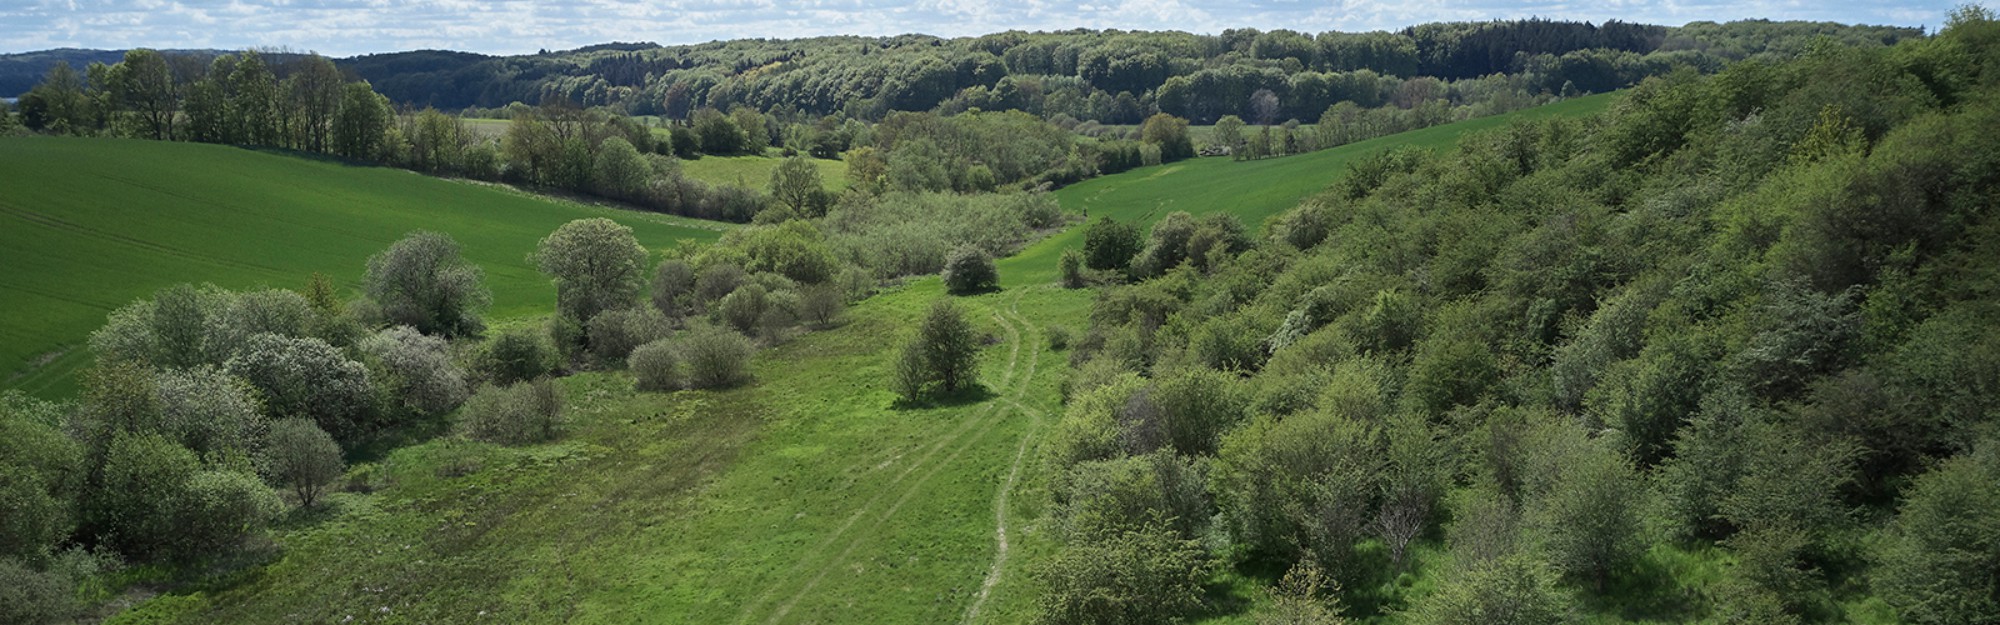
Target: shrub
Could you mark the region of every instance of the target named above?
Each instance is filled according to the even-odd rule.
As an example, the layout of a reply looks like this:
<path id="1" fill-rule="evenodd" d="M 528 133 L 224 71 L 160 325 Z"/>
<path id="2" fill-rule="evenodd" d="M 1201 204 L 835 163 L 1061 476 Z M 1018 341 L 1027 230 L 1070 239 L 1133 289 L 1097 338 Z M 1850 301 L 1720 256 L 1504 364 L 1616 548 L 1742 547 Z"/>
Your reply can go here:
<path id="1" fill-rule="evenodd" d="M 801 318 L 812 327 L 816 329 L 826 329 L 837 325 L 845 308 L 845 302 L 839 287 L 831 284 L 807 286 L 800 295 L 799 310 Z"/>
<path id="2" fill-rule="evenodd" d="M 527 444 L 553 439 L 562 423 L 564 407 L 560 391 L 547 378 L 505 386 L 482 386 L 462 408 L 459 420 L 461 431 L 470 438 L 501 444 Z"/>
<path id="3" fill-rule="evenodd" d="M 202 366 L 184 370 L 160 370 L 155 373 L 153 388 L 157 398 L 160 431 L 200 456 L 221 460 L 229 456 L 246 456 L 256 446 L 267 424 L 263 406 L 254 387 L 216 367 Z"/>
<path id="4" fill-rule="evenodd" d="M 1141 236 L 1137 228 L 1129 224 L 1124 224 L 1107 217 L 1092 223 L 1086 230 L 1083 252 L 1085 266 L 1094 270 L 1124 270 L 1140 249 Z"/>
<path id="5" fill-rule="evenodd" d="M 768 290 L 760 284 L 745 284 L 723 298 L 716 307 L 720 320 L 738 332 L 747 335 L 755 332 L 767 305 Z"/>
<path id="6" fill-rule="evenodd" d="M 304 507 L 312 507 L 325 489 L 340 477 L 345 470 L 340 448 L 330 436 L 311 422 L 303 419 L 285 419 L 272 423 L 260 460 L 260 470 L 266 479 L 277 485 L 290 488 Z"/>
<path id="7" fill-rule="evenodd" d="M 602 312 L 588 323 L 589 351 L 601 365 L 613 367 L 621 365 L 636 347 L 668 337 L 673 333 L 672 323 L 663 313 L 652 307 L 642 305 L 636 307 Z"/>
<path id="8" fill-rule="evenodd" d="M 1052 625 L 1091 624 L 1114 625 L 1168 623 L 1191 613 L 1202 606 L 1202 585 L 1207 581 L 1212 566 L 1198 542 L 1180 539 L 1173 530 L 1160 523 L 1141 529 L 1072 542 L 1035 572 L 1049 592 L 1042 596 L 1038 622 Z"/>
<path id="9" fill-rule="evenodd" d="M 447 234 L 425 231 L 411 233 L 368 261 L 363 290 L 377 304 L 385 320 L 392 324 L 412 326 L 422 333 L 452 336 L 477 334 L 484 328 L 479 315 L 490 303 L 490 295 L 481 284 L 483 270 L 461 257 L 458 244 Z"/>
<path id="10" fill-rule="evenodd" d="M 1059 259 L 1059 268 L 1061 284 L 1065 288 L 1081 288 L 1087 285 L 1087 281 L 1083 273 L 1083 254 L 1074 249 L 1065 249 Z"/>
<path id="11" fill-rule="evenodd" d="M 75 581 L 54 571 L 37 571 L 26 566 L 23 562 L 11 557 L 0 557 L 0 623 L 34 625 L 63 622 L 77 612 Z M 0 117 L 7 114 L 0 111 Z"/>
<path id="12" fill-rule="evenodd" d="M 1072 332 L 1068 327 L 1051 325 L 1045 331 L 1046 340 L 1049 349 L 1053 351 L 1060 351 L 1068 349 L 1072 341 Z"/>
<path id="13" fill-rule="evenodd" d="M 748 280 L 748 276 L 742 268 L 732 263 L 714 263 L 703 268 L 697 275 L 695 291 L 703 304 L 714 302 L 734 292 Z"/>
<path id="14" fill-rule="evenodd" d="M 488 341 L 476 359 L 477 367 L 484 378 L 494 384 L 507 385 L 534 379 L 547 375 L 555 369 L 558 357 L 545 334 L 538 332 L 531 326 L 518 326 L 501 332 Z"/>
<path id="15" fill-rule="evenodd" d="M 87 532 L 103 534 L 108 544 L 127 556 L 149 558 L 170 555 L 179 530 L 177 526 L 176 504 L 186 484 L 200 468 L 193 453 L 158 435 L 121 434 L 113 438 L 105 452 L 100 486 L 87 501 Z"/>
<path id="16" fill-rule="evenodd" d="M 351 438 L 365 432 L 374 407 L 374 386 L 364 366 L 345 357 L 338 350 L 316 338 L 288 338 L 266 333 L 251 338 L 242 352 L 228 361 L 227 371 L 244 379 L 261 392 L 269 414 L 274 417 L 308 417 L 339 438 Z"/>
<path id="17" fill-rule="evenodd" d="M 975 359 L 978 348 L 972 327 L 965 320 L 959 308 L 945 298 L 934 302 L 912 341 L 905 346 L 897 365 L 893 386 L 905 400 L 915 401 L 934 394 L 950 394 L 975 384 Z"/>
<path id="18" fill-rule="evenodd" d="M 568 222 L 542 240 L 531 258 L 542 272 L 554 280 L 557 291 L 557 309 L 562 316 L 580 323 L 588 321 L 604 311 L 629 307 L 638 300 L 647 258 L 646 250 L 639 245 L 630 228 L 606 218 L 589 218 Z"/>
<path id="19" fill-rule="evenodd" d="M 374 378 L 395 404 L 414 415 L 433 416 L 445 414 L 458 407 L 470 393 L 465 374 L 452 359 L 448 345 L 443 339 L 422 334 L 410 326 L 398 326 L 382 330 L 360 342 L 358 348 L 368 359 Z"/>
<path id="20" fill-rule="evenodd" d="M 641 391 L 662 392 L 675 390 L 681 386 L 680 362 L 674 342 L 666 339 L 651 342 L 634 349 L 628 359 L 627 365 L 635 379 L 635 389 Z"/>
<path id="21" fill-rule="evenodd" d="M 1466 567 L 1441 583 L 1438 591 L 1418 601 L 1407 614 L 1409 622 L 1420 625 L 1457 625 L 1469 623 L 1492 625 L 1548 625 L 1574 622 L 1574 607 L 1568 597 L 1556 585 L 1553 573 L 1545 566 L 1526 557 L 1516 556 L 1501 559 L 1490 564 Z"/>
<path id="22" fill-rule="evenodd" d="M 676 342 L 678 357 L 686 369 L 686 383 L 690 388 L 703 389 L 730 387 L 749 380 L 749 361 L 753 353 L 753 347 L 748 338 L 724 328 L 701 326 L 690 330 Z"/>
<path id="23" fill-rule="evenodd" d="M 2000 444 L 1990 440 L 1980 449 L 1951 459 L 1916 480 L 1874 558 L 1880 563 L 1874 587 L 1910 622 L 1931 625 L 1989 622 L 2000 610 Z"/>
<path id="24" fill-rule="evenodd" d="M 209 470 L 195 473 L 187 481 L 178 499 L 173 534 L 176 538 L 175 552 L 181 562 L 193 562 L 220 552 L 230 551 L 247 534 L 261 529 L 283 511 L 283 505 L 276 494 L 255 476 L 243 472 Z"/>
<path id="25" fill-rule="evenodd" d="M 651 301 L 654 308 L 670 318 L 679 318 L 688 315 L 696 304 L 696 288 L 697 280 L 695 271 L 686 261 L 678 259 L 665 259 L 657 267 L 651 286 Z"/>
<path id="26" fill-rule="evenodd" d="M 984 251 L 972 246 L 960 246 L 947 260 L 943 273 L 943 279 L 948 293 L 956 295 L 976 294 L 997 289 L 998 285 L 997 270 L 991 257 Z"/>

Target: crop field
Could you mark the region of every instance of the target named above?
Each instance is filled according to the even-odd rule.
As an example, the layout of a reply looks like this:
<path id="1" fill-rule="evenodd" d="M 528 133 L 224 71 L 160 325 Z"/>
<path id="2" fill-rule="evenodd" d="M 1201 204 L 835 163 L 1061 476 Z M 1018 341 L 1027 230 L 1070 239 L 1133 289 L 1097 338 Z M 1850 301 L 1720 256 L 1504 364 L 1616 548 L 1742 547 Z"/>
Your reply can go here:
<path id="1" fill-rule="evenodd" d="M 572 409 L 566 434 L 556 442 L 517 449 L 443 438 L 407 447 L 349 472 L 368 492 L 336 493 L 327 507 L 286 520 L 257 571 L 177 588 L 113 619 L 112 623 L 359 622 L 1021 623 L 1031 620 L 1039 592 L 1032 571 L 1054 548 L 1040 445 L 1061 410 L 1059 389 L 1069 355 L 1047 345 L 1049 327 L 1084 320 L 1094 293 L 1053 286 L 1056 255 L 1079 237 L 1076 227 L 999 262 L 1005 290 L 958 300 L 988 344 L 981 353 L 983 394 L 960 404 L 902 407 L 887 386 L 896 351 L 928 303 L 944 293 L 937 278 L 918 279 L 856 305 L 840 328 L 805 335 L 759 354 L 752 384 L 734 390 L 636 394 L 625 372 L 589 372 L 561 380 Z M 1144 223 L 1170 210 L 1231 210 L 1253 227 L 1337 178 L 1351 159 L 1395 145 L 1447 146 L 1463 133 L 1504 123 L 1484 120 L 1302 156 L 1245 163 L 1211 158 L 1105 177 L 1063 190 L 1058 196 L 1065 208 Z M 1198 622 L 1235 623 L 1262 592 L 1225 574 L 1216 591 L 1235 594 Z M 1581 114 L 1606 105 L 1598 98 L 1541 114 Z M 492 271 L 494 254 L 468 243 L 466 251 Z M 520 297 L 547 302 L 551 294 L 520 286 Z"/>
<path id="2" fill-rule="evenodd" d="M 312 272 L 322 272 L 348 287 L 358 287 L 366 259 L 410 231 L 424 229 L 452 234 L 470 260 L 484 267 L 497 318 L 539 315 L 553 308 L 554 287 L 525 260 L 539 239 L 570 219 L 604 216 L 632 226 L 644 245 L 663 249 L 683 239 L 708 240 L 717 237 L 722 225 L 675 217 L 551 201 L 485 185 L 448 181 L 388 168 L 357 166 L 213 145 L 145 141 L 44 138 L 0 138 L 0 304 L 0 386 L 51 397 L 70 395 L 72 372 L 89 360 L 80 346 L 111 310 L 171 284 L 211 282 L 224 287 L 302 287 Z"/>

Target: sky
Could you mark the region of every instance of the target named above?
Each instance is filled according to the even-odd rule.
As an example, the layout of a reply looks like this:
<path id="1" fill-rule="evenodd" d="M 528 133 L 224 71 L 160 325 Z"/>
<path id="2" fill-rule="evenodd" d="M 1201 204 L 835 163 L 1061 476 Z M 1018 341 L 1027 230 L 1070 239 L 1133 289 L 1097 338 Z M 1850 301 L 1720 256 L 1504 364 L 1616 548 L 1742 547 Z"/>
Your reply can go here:
<path id="1" fill-rule="evenodd" d="M 1417 23 L 1537 17 L 1600 22 L 1611 19 L 1665 25 L 1753 18 L 1938 27 L 1956 0 L 982 0 L 0 0 L 0 54 L 63 47 L 118 49 L 141 47 L 168 49 L 274 47 L 339 56 L 418 49 L 447 49 L 496 54 L 521 54 L 616 41 L 680 44 L 753 37 L 786 38 L 836 34 L 885 35 L 912 33 L 959 37 L 1008 30 L 1056 30 L 1082 27 L 1214 33 L 1226 28 L 1292 29 L 1306 32 L 1392 30 Z"/>

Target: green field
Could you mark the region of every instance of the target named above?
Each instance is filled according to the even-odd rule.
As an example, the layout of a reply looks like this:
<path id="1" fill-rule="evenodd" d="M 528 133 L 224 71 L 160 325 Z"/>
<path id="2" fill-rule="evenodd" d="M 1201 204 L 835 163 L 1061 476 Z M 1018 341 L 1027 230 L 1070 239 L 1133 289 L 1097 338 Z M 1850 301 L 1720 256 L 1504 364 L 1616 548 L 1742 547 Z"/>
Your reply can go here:
<path id="1" fill-rule="evenodd" d="M 227 287 L 302 287 L 312 272 L 324 272 L 343 285 L 357 286 L 367 259 L 412 229 L 448 232 L 459 241 L 467 257 L 484 268 L 494 299 L 493 316 L 504 318 L 542 314 L 553 308 L 554 288 L 524 259 L 541 237 L 571 219 L 606 215 L 633 227 L 643 243 L 659 249 L 682 239 L 714 239 L 718 224 L 662 215 L 606 209 L 545 200 L 491 186 L 444 180 L 388 168 L 363 167 L 214 145 L 105 139 L 0 138 L 0 172 L 6 183 L 0 198 L 0 370 L 0 385 L 54 398 L 70 394 L 72 372 L 89 360 L 80 346 L 111 310 L 174 283 L 210 282 Z"/>
<path id="2" fill-rule="evenodd" d="M 724 392 L 634 393 L 624 372 L 591 372 L 562 379 L 573 410 L 568 434 L 555 443 L 514 449 L 442 439 L 407 447 L 357 471 L 378 491 L 334 494 L 328 509 L 287 520 L 265 567 L 177 588 L 115 619 L 113 623 L 365 622 L 792 623 L 1019 623 L 1031 620 L 1038 591 L 1031 576 L 1034 564 L 1054 549 L 1039 444 L 1058 413 L 1067 353 L 1046 349 L 1045 330 L 1053 325 L 1082 328 L 1094 293 L 1052 286 L 1056 250 L 1076 243 L 1076 228 L 1000 262 L 1007 290 L 959 300 L 976 326 L 993 338 L 981 356 L 985 400 L 923 409 L 899 408 L 886 385 L 896 350 L 928 302 L 943 294 L 936 278 L 917 280 L 856 305 L 841 328 L 807 335 L 759 354 L 750 386 Z M 1106 177 L 1060 192 L 1065 207 L 1139 221 L 1168 210 L 1231 210 L 1253 224 L 1325 186 L 1354 158 L 1393 145 L 1446 146 L 1464 132 L 1505 122 L 1490 120 L 1310 155 L 1248 163 L 1204 159 Z M 1243 606 L 1261 592 L 1226 575 L 1219 591 L 1238 595 L 1200 622 L 1244 622 Z M 1578 114 L 1605 106 L 1596 100 L 1536 114 Z"/>
<path id="3" fill-rule="evenodd" d="M 773 173 L 783 161 L 782 157 L 768 156 L 705 156 L 700 158 L 681 161 L 684 173 L 690 177 L 714 185 L 737 185 L 768 192 Z M 809 159 L 818 169 L 824 186 L 834 192 L 844 191 L 848 184 L 846 162 L 841 160 Z"/>
<path id="4" fill-rule="evenodd" d="M 1191 159 L 1088 180 L 1057 190 L 1056 195 L 1063 208 L 1095 218 L 1106 217 L 1145 224 L 1176 210 L 1198 215 L 1213 212 L 1230 212 L 1255 231 L 1265 219 L 1295 206 L 1302 199 L 1321 190 L 1358 159 L 1394 147 L 1449 148 L 1467 133 L 1501 127 L 1514 121 L 1559 116 L 1580 116 L 1600 112 L 1609 106 L 1615 94 L 1600 94 L 1503 115 L 1458 122 L 1298 155 L 1244 162 L 1220 157 Z M 1003 266 L 1003 281 L 1008 285 L 1044 283 L 1055 279 L 1056 262 L 1063 248 L 1081 246 L 1082 228 L 1073 228 L 1027 248 Z"/>

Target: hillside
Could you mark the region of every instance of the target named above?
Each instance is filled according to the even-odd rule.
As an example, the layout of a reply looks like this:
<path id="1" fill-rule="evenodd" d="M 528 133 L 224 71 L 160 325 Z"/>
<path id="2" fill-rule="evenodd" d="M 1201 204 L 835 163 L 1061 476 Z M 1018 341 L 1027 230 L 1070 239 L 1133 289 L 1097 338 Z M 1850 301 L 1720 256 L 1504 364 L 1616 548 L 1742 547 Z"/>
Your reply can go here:
<path id="1" fill-rule="evenodd" d="M 0 138 L 0 171 L 7 172 L 7 190 L 0 199 L 0 287 L 0 385 L 54 398 L 70 394 L 70 374 L 89 360 L 79 346 L 112 309 L 171 284 L 210 282 L 233 289 L 261 285 L 299 289 L 312 272 L 326 273 L 343 286 L 357 286 L 367 258 L 411 230 L 428 229 L 450 233 L 485 271 L 497 318 L 547 313 L 553 287 L 524 260 L 541 236 L 568 220 L 606 215 L 632 227 L 647 245 L 664 249 L 680 239 L 713 240 L 722 226 L 675 217 L 553 202 L 484 185 L 443 180 L 387 168 L 367 167 L 205 144 L 102 139 Z"/>
<path id="2" fill-rule="evenodd" d="M 283 555 L 252 577 L 156 598 L 114 622 L 255 622 L 291 618 L 334 620 L 380 611 L 421 622 L 458 621 L 479 614 L 515 622 L 799 622 L 1016 623 L 1031 619 L 1040 591 L 1028 578 L 1055 546 L 1042 451 L 1057 416 L 1067 353 L 1049 348 L 1049 328 L 1081 323 L 1093 292 L 1055 288 L 1052 249 L 1074 244 L 1074 229 L 1001 263 L 1006 290 L 960 300 L 980 333 L 993 337 L 979 366 L 987 394 L 971 402 L 924 408 L 900 407 L 886 383 L 898 343 L 928 302 L 943 294 L 936 278 L 920 279 L 849 309 L 846 325 L 779 345 L 756 358 L 753 384 L 736 390 L 635 394 L 627 372 L 589 372 L 561 381 L 575 409 L 564 441 L 519 449 L 441 439 L 397 451 L 367 470 L 376 492 L 335 494 L 327 512 L 279 529 Z M 1340 176 L 1347 161 L 1399 145 L 1444 148 L 1462 134 L 1507 122 L 1484 119 L 1308 155 L 1254 162 L 1211 159 L 1108 176 L 1084 195 L 1060 194 L 1066 209 L 1136 221 L 1154 218 L 1159 181 L 1276 187 L 1233 209 L 1253 221 L 1288 207 Z M 1608 105 L 1604 97 L 1516 115 L 1533 118 L 1584 115 Z"/>
<path id="3" fill-rule="evenodd" d="M 1521 121 L 1585 116 L 1603 112 L 1615 99 L 1614 93 L 1584 97 L 1504 115 L 1468 120 L 1293 156 L 1245 162 L 1216 157 L 1193 159 L 1087 180 L 1055 192 L 1063 207 L 1094 219 L 1108 218 L 1144 226 L 1170 212 L 1183 211 L 1196 215 L 1225 211 L 1256 230 L 1266 219 L 1296 206 L 1301 199 L 1317 193 L 1360 158 L 1389 149 L 1411 147 L 1435 150 L 1453 147 L 1465 134 L 1497 128 Z M 1002 278 L 1009 284 L 1035 284 L 1053 281 L 1060 251 L 1081 245 L 1082 228 L 1073 228 L 1043 241 L 1006 260 Z"/>

